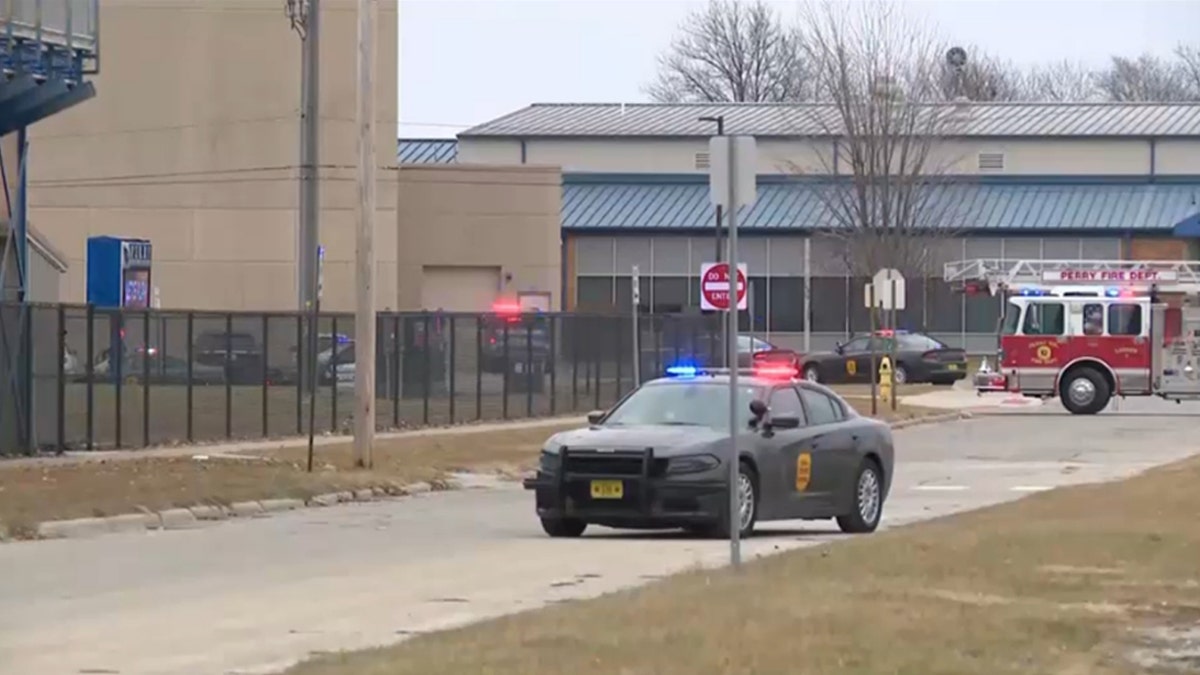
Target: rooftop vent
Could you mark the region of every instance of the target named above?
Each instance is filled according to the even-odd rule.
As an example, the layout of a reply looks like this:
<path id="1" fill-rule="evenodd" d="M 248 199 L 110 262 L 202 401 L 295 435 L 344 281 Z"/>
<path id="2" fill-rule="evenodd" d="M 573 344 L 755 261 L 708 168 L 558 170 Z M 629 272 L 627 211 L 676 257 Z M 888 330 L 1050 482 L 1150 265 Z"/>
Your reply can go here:
<path id="1" fill-rule="evenodd" d="M 711 165 L 709 152 L 696 152 L 694 159 L 694 167 L 698 170 L 708 170 Z"/>
<path id="2" fill-rule="evenodd" d="M 978 170 L 983 171 L 1002 171 L 1005 167 L 1005 156 L 1003 152 L 980 152 L 978 155 Z"/>

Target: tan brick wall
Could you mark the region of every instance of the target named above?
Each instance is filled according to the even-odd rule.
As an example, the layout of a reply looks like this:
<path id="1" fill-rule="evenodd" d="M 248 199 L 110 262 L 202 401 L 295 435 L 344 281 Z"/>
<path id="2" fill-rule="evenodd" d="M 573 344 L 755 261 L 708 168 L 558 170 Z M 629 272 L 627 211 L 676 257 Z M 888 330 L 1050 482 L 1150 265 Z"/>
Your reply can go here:
<path id="1" fill-rule="evenodd" d="M 1135 238 L 1131 241 L 1126 258 L 1133 260 L 1184 260 L 1189 258 L 1188 240 L 1171 238 Z"/>

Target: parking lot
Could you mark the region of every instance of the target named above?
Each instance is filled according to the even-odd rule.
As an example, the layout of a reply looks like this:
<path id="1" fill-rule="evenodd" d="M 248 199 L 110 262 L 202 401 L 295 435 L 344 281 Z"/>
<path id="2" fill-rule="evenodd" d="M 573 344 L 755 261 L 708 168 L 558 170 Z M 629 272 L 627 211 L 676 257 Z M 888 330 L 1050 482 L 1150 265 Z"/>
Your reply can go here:
<path id="1" fill-rule="evenodd" d="M 272 672 L 314 651 L 363 647 L 566 599 L 588 597 L 692 567 L 723 564 L 728 544 L 674 534 L 623 533 L 596 528 L 579 540 L 552 540 L 541 534 L 529 496 L 514 483 L 489 484 L 402 500 L 301 511 L 198 529 L 0 546 L 0 567 L 18 572 L 1 577 L 0 660 L 15 672 L 226 673 Z M 1055 402 L 1028 412 L 1009 412 L 897 431 L 897 477 L 883 517 L 886 528 L 1006 501 L 1058 486 L 1116 479 L 1196 453 L 1192 430 L 1200 406 L 1130 398 L 1117 410 L 1090 417 L 1066 416 Z M 841 539 L 825 522 L 763 524 L 760 535 L 744 543 L 747 558 Z"/>

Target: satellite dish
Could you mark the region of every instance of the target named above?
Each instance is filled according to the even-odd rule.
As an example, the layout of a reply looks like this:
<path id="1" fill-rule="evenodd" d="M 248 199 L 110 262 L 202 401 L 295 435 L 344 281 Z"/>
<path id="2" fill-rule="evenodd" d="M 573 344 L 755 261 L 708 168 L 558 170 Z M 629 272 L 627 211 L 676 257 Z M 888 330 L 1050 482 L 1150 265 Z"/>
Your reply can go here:
<path id="1" fill-rule="evenodd" d="M 967 60 L 967 54 L 964 48 L 958 47 L 951 47 L 946 54 L 946 60 L 948 64 L 954 67 L 959 68 L 963 67 Z"/>

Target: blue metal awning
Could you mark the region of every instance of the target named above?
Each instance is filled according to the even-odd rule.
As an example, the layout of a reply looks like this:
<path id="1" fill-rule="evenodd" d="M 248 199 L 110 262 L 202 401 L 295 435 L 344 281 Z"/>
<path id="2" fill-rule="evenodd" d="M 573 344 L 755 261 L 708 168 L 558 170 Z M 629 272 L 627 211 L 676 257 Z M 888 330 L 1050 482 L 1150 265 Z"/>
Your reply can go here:
<path id="1" fill-rule="evenodd" d="M 955 231 L 1095 232 L 1099 233 L 1152 232 L 1170 234 L 1182 220 L 1197 213 L 1200 196 L 1200 178 L 1190 182 L 1136 183 L 1110 181 L 950 182 L 929 189 L 927 211 L 935 222 Z M 605 181 L 592 176 L 581 178 L 564 177 L 561 225 L 568 230 L 626 230 L 686 231 L 712 228 L 714 216 L 707 183 L 696 180 L 665 181 L 641 180 Z M 837 224 L 820 192 L 830 190 L 828 181 L 760 180 L 754 205 L 740 211 L 739 229 L 769 231 L 827 228 Z M 1192 223 L 1197 230 L 1200 237 L 1200 222 Z"/>

